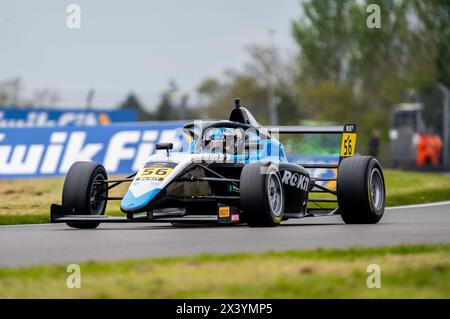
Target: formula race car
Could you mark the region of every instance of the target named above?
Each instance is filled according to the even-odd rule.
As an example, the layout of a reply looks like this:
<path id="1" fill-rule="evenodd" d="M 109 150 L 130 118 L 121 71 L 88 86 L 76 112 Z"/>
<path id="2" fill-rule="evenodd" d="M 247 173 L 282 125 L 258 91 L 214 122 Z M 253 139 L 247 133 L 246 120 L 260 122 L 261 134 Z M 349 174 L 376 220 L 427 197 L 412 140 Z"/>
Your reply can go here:
<path id="1" fill-rule="evenodd" d="M 62 191 L 62 205 L 51 204 L 51 223 L 66 223 L 71 227 L 84 229 L 95 228 L 102 222 L 167 222 L 177 225 L 185 223 L 219 223 L 228 224 L 245 223 L 251 226 L 276 226 L 286 219 L 340 214 L 344 222 L 350 224 L 373 224 L 381 220 L 385 207 L 385 185 L 382 168 L 378 160 L 369 156 L 355 156 L 356 126 L 352 124 L 337 126 L 296 126 L 262 127 L 246 108 L 240 106 L 238 98 L 228 120 L 210 121 L 197 121 L 185 124 L 182 130 L 185 137 L 184 150 L 175 152 L 172 143 L 160 143 L 156 145 L 157 152 L 149 157 L 136 173 L 122 179 L 109 179 L 103 165 L 91 162 L 75 162 L 68 171 Z M 284 148 L 277 138 L 278 134 L 337 134 L 342 135 L 339 159 L 331 163 L 289 163 Z M 121 200 L 120 207 L 125 216 L 108 216 L 104 215 L 109 200 Z M 108 196 L 108 191 L 124 182 L 132 182 L 123 197 Z M 314 172 L 321 169 L 338 170 L 334 179 L 312 176 Z M 327 182 L 334 182 L 335 188 L 327 187 Z"/>

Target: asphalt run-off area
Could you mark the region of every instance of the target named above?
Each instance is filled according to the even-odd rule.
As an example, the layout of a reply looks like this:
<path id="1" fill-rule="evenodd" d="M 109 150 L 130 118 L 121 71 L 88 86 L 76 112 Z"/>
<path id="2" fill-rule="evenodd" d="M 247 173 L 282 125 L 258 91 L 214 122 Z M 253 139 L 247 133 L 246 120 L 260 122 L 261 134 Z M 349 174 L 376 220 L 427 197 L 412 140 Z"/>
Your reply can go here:
<path id="1" fill-rule="evenodd" d="M 371 225 L 347 225 L 343 223 L 340 216 L 332 216 L 289 220 L 274 228 L 250 228 L 245 225 L 223 226 L 191 226 L 175 227 L 169 224 L 104 224 L 93 230 L 79 230 L 70 228 L 64 224 L 53 224 L 0 226 L 0 266 L 23 266 L 56 263 L 72 263 L 90 261 L 107 261 L 134 258 L 177 256 L 211 253 L 218 254 L 240 252 L 279 251 L 295 249 L 330 248 L 342 248 L 362 246 L 386 246 L 403 244 L 432 243 L 450 243 L 450 202 L 387 208 L 384 216 L 379 224 Z"/>

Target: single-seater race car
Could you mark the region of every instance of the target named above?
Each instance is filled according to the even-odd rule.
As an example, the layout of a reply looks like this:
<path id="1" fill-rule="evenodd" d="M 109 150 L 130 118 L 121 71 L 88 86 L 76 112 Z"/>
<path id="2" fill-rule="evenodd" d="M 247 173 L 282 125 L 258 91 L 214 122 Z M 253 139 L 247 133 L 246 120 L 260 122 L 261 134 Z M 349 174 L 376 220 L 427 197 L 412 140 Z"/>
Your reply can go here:
<path id="1" fill-rule="evenodd" d="M 197 121 L 185 124 L 183 130 L 187 138 L 187 148 L 182 152 L 174 152 L 172 143 L 160 143 L 156 145 L 157 152 L 149 157 L 137 172 L 123 179 L 109 179 L 104 167 L 100 164 L 91 162 L 75 162 L 68 171 L 62 191 L 62 205 L 51 204 L 51 223 L 66 223 L 71 227 L 84 229 L 95 228 L 102 222 L 168 222 L 174 224 L 211 222 L 227 224 L 244 223 L 250 226 L 275 226 L 288 219 L 340 214 L 346 224 L 373 224 L 381 220 L 385 207 L 385 184 L 382 168 L 378 160 L 369 156 L 355 156 L 356 126 L 352 124 L 337 126 L 294 126 L 262 127 L 246 108 L 240 106 L 237 98 L 228 120 L 210 121 Z M 289 163 L 284 148 L 277 138 L 279 134 L 342 134 L 339 160 L 333 163 Z M 104 215 L 109 200 L 119 200 L 124 217 Z M 126 181 L 131 183 L 123 197 L 108 196 L 108 191 Z M 336 178 L 325 178 L 311 175 L 319 169 L 337 169 Z M 335 183 L 335 188 L 325 186 L 331 181 Z"/>

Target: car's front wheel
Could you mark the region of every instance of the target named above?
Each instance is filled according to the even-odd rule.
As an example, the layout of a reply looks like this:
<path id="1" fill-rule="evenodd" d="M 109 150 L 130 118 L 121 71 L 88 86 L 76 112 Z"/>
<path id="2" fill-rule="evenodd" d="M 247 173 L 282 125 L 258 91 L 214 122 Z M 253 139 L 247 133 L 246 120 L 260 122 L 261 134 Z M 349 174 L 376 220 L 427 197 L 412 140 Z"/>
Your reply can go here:
<path id="1" fill-rule="evenodd" d="M 73 214 L 78 215 L 103 215 L 107 204 L 107 200 L 101 198 L 107 198 L 108 192 L 106 185 L 103 181 L 107 180 L 107 174 L 105 168 L 100 164 L 90 162 L 80 161 L 73 164 L 70 168 L 67 174 L 64 182 L 62 198 L 62 205 L 72 210 Z M 92 229 L 98 226 L 100 222 L 69 222 L 67 225 L 74 228 L 85 229 Z"/>
<path id="2" fill-rule="evenodd" d="M 276 226 L 282 221 L 284 209 L 284 194 L 283 187 L 278 169 L 274 164 L 266 163 L 251 163 L 244 166 L 241 173 L 240 182 L 240 193 L 241 207 L 244 213 L 245 219 L 248 225 L 252 227 L 265 227 Z"/>

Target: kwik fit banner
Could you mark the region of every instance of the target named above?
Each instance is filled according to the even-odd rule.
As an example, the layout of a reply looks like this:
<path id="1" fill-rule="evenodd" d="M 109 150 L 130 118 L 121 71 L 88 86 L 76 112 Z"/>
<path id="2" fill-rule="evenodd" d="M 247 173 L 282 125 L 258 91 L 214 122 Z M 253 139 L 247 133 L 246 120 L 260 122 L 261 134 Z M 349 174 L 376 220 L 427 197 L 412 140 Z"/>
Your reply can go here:
<path id="1" fill-rule="evenodd" d="M 181 128 L 184 122 L 149 122 L 145 123 L 118 123 L 105 126 L 85 127 L 23 128 L 0 128 L 0 179 L 35 177 L 44 177 L 65 175 L 73 162 L 81 160 L 102 163 L 110 174 L 128 174 L 138 169 L 139 165 L 145 161 L 146 157 L 155 152 L 155 144 L 161 142 L 174 142 L 174 150 L 181 148 Z"/>
<path id="2" fill-rule="evenodd" d="M 0 108 L 0 128 L 13 128 L 36 127 L 51 127 L 74 126 L 87 126 L 106 125 L 115 122 L 132 122 L 137 120 L 137 114 L 135 111 L 127 109 L 122 110 L 104 111 L 76 110 L 78 109 L 67 110 L 41 109 L 26 109 Z"/>

